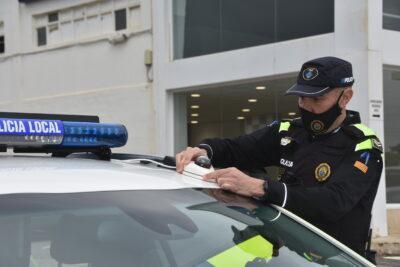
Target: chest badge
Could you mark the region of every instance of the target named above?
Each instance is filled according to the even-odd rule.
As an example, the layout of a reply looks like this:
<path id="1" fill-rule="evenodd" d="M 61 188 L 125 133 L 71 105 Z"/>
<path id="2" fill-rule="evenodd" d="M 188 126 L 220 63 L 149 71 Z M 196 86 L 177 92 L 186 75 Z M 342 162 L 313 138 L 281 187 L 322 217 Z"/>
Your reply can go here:
<path id="1" fill-rule="evenodd" d="M 288 137 L 283 137 L 280 142 L 281 146 L 286 146 L 292 143 L 292 138 Z"/>
<path id="2" fill-rule="evenodd" d="M 315 170 L 315 177 L 317 181 L 322 182 L 326 180 L 330 175 L 331 173 L 331 169 L 328 163 L 322 163 L 318 165 Z"/>

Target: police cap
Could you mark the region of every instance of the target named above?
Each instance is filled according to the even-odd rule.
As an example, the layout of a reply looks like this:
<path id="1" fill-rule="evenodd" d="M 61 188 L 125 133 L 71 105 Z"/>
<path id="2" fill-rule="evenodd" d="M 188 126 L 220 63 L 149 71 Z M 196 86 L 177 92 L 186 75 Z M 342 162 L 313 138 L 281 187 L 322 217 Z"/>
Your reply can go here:
<path id="1" fill-rule="evenodd" d="M 334 57 L 323 57 L 321 58 L 313 59 L 303 64 L 297 78 L 297 83 L 295 84 L 287 90 L 286 95 L 295 95 L 313 97 L 321 96 L 334 88 L 351 86 L 354 82 L 351 63 L 342 59 Z"/>

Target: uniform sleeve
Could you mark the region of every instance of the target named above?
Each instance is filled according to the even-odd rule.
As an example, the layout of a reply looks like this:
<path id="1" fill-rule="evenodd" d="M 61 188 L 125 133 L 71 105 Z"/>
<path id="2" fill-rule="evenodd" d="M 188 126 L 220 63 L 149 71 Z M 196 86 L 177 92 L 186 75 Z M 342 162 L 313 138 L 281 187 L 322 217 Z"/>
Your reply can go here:
<path id="1" fill-rule="evenodd" d="M 241 136 L 233 139 L 206 139 L 201 142 L 203 144 L 209 145 L 212 151 L 212 162 L 213 166 L 221 168 L 230 167 L 236 167 L 242 170 L 250 170 L 272 165 L 278 165 L 280 156 L 279 147 L 279 123 L 274 123 L 250 134 Z"/>
<path id="2" fill-rule="evenodd" d="M 280 182 L 269 180 L 266 194 L 264 198 L 267 202 L 281 206 L 285 203 L 285 208 L 293 212 L 306 220 L 316 220 L 320 217 L 332 222 L 337 221 L 354 207 L 361 199 L 372 193 L 372 201 L 375 197 L 382 170 L 382 159 L 379 152 L 375 150 L 369 150 L 367 151 L 357 151 L 346 157 L 344 159 L 339 167 L 324 185 L 311 188 L 297 185 L 293 186 L 286 185 Z M 363 155 L 364 152 L 368 153 L 368 161 Z"/>

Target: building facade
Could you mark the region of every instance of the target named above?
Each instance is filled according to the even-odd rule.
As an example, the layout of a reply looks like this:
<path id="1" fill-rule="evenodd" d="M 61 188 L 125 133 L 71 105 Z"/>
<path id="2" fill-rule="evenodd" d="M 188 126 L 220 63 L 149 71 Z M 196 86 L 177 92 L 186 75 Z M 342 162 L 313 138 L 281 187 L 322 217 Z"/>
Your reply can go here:
<path id="1" fill-rule="evenodd" d="M 124 151 L 134 150 L 140 153 L 156 153 L 155 140 L 155 117 L 154 112 L 151 62 L 145 63 L 146 56 L 152 50 L 151 15 L 151 1 L 127 0 L 94 1 L 89 0 L 54 1 L 50 0 L 28 1 L 5 0 L 0 2 L 0 43 L 3 39 L 3 51 L 0 55 L 0 85 L 2 96 L 0 103 L 0 110 L 7 111 L 99 115 L 102 122 L 119 122 L 127 125 L 130 136 L 130 141 Z"/>
<path id="2" fill-rule="evenodd" d="M 302 63 L 315 57 L 334 56 L 344 58 L 352 63 L 355 78 L 354 97 L 349 107 L 360 112 L 363 123 L 374 129 L 385 145 L 385 166 L 373 211 L 373 227 L 376 235 L 386 236 L 388 232 L 387 209 L 400 210 L 400 125 L 396 122 L 400 112 L 396 105 L 400 98 L 400 54 L 396 49 L 400 42 L 400 3 L 395 0 L 306 0 L 300 1 L 282 0 L 99 0 L 8 0 L 0 2 L 0 86 L 3 97 L 0 101 L 0 110 L 53 113 L 98 114 L 103 121 L 123 122 L 127 126 L 130 134 L 128 144 L 123 150 L 135 153 L 160 154 L 174 154 L 188 145 L 195 145 L 204 137 L 231 137 L 250 132 L 276 119 L 290 119 L 298 116 L 296 98 L 283 96 L 284 91 L 293 84 Z M 273 169 L 266 170 L 272 175 L 278 171 Z"/>
<path id="3" fill-rule="evenodd" d="M 291 118 L 298 116 L 296 99 L 283 96 L 284 91 L 293 84 L 302 63 L 315 57 L 334 56 L 344 58 L 352 63 L 355 77 L 354 96 L 349 108 L 359 111 L 363 122 L 374 130 L 385 144 L 385 168 L 374 206 L 372 226 L 376 235 L 388 235 L 387 209 L 398 209 L 400 192 L 399 152 L 400 130 L 397 122 L 400 112 L 396 107 L 400 97 L 398 92 L 399 80 L 400 53 L 395 49 L 400 43 L 400 2 L 393 0 L 316 0 L 292 1 L 288 0 L 242 1 L 213 0 L 206 1 L 184 0 L 155 1 L 153 9 L 155 67 L 154 72 L 154 86 L 156 94 L 157 148 L 164 153 L 178 151 L 188 144 L 193 145 L 206 136 L 230 137 L 252 131 L 276 119 Z"/>

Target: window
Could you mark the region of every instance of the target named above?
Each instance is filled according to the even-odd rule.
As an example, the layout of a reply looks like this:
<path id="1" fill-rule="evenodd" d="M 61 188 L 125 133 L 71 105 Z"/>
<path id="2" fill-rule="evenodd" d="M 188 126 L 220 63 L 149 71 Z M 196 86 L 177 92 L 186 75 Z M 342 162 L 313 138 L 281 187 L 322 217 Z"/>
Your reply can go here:
<path id="1" fill-rule="evenodd" d="M 175 141 L 179 146 L 178 151 L 189 146 L 194 146 L 200 143 L 203 139 L 215 137 L 224 138 L 231 138 L 250 133 L 261 128 L 275 120 L 284 119 L 291 119 L 299 116 L 297 110 L 297 97 L 289 96 L 283 96 L 283 92 L 296 82 L 296 76 L 285 78 L 276 78 L 262 82 L 241 84 L 221 85 L 217 87 L 204 89 L 188 92 L 180 92 L 174 94 L 174 113 L 177 123 L 174 127 L 179 139 Z"/>
<path id="2" fill-rule="evenodd" d="M 397 0 L 383 0 L 383 28 L 386 29 L 391 30 L 400 31 L 400 2 Z"/>
<path id="3" fill-rule="evenodd" d="M 52 13 L 48 15 L 48 22 L 54 22 L 58 21 L 58 13 Z"/>
<path id="4" fill-rule="evenodd" d="M 97 1 L 94 3 L 72 7 L 45 14 L 34 16 L 35 25 L 37 38 L 36 45 L 41 46 L 69 42 L 102 35 L 114 33 L 116 31 L 128 29 L 131 30 L 141 30 L 140 2 L 137 0 L 127 0 L 123 1 L 117 0 L 112 0 L 108 1 Z"/>
<path id="5" fill-rule="evenodd" d="M 290 217 L 261 202 L 244 198 L 233 197 L 219 189 L 198 190 L 186 188 L 171 190 L 142 190 L 62 194 L 21 194 L 1 195 L 0 218 L 0 266 L 14 267 L 45 266 L 51 267 L 64 266 L 84 267 L 95 266 L 113 266 L 117 267 L 136 266 L 140 267 L 155 266 L 260 266 L 274 267 L 279 266 L 293 267 L 340 266 L 366 266 L 351 255 L 335 246 L 327 240 Z"/>
<path id="6" fill-rule="evenodd" d="M 37 45 L 39 46 L 43 46 L 47 44 L 47 37 L 46 28 L 44 27 L 42 27 L 37 29 Z"/>
<path id="7" fill-rule="evenodd" d="M 385 145 L 384 149 L 385 157 L 386 184 L 387 200 L 388 203 L 400 203 L 400 126 L 397 122 L 400 115 L 400 112 L 398 108 L 398 101 L 400 98 L 400 92 L 398 89 L 400 86 L 400 70 L 396 69 L 390 70 L 386 69 L 383 73 L 384 87 L 384 115 L 385 121 L 384 125 L 385 141 Z"/>
<path id="8" fill-rule="evenodd" d="M 196 0 L 174 0 L 174 58 L 183 58 L 242 48 L 299 38 L 333 32 L 334 28 L 334 0 L 304 0 L 300 1 L 284 0 Z"/>
<path id="9" fill-rule="evenodd" d="M 123 9 L 115 11 L 115 30 L 117 31 L 122 30 L 127 28 L 127 14 L 126 9 Z"/>

